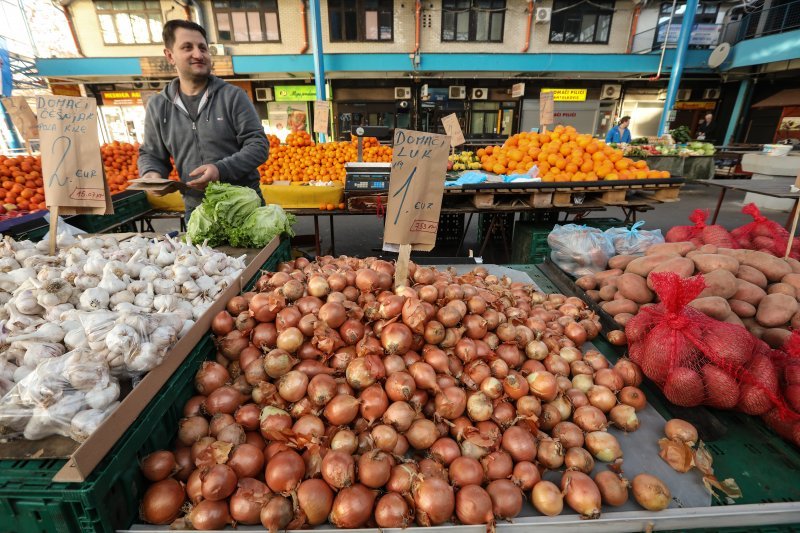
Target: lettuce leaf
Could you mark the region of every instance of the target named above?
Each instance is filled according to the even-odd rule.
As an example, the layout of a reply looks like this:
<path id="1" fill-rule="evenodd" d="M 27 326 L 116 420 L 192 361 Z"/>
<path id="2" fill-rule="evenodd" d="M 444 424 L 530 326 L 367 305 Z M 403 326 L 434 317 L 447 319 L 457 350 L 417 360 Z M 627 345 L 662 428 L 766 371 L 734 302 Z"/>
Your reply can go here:
<path id="1" fill-rule="evenodd" d="M 239 225 L 256 209 L 261 205 L 261 199 L 258 193 L 252 188 L 236 186 L 227 183 L 211 182 L 206 189 L 203 204 L 213 209 L 214 219 L 227 228 L 233 228 Z"/>
<path id="2" fill-rule="evenodd" d="M 284 211 L 280 206 L 273 204 L 255 209 L 242 223 L 232 228 L 227 232 L 229 241 L 232 246 L 247 248 L 259 248 L 263 247 L 279 234 L 286 233 L 290 236 L 295 236 L 292 227 L 296 220 L 295 216 Z"/>
<path id="3" fill-rule="evenodd" d="M 213 207 L 204 202 L 193 211 L 187 224 L 187 236 L 192 243 L 200 243 L 207 241 L 209 246 L 215 246 L 224 242 L 226 238 L 223 228 L 216 222 Z"/>

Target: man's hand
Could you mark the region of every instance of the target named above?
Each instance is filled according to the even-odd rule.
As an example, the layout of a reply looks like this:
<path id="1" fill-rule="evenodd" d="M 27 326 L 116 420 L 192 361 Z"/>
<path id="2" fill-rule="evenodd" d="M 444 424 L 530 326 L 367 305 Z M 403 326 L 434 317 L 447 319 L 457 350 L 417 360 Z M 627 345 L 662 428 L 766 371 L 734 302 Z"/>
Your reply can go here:
<path id="1" fill-rule="evenodd" d="M 198 190 L 203 191 L 211 181 L 218 181 L 220 177 L 218 168 L 213 164 L 205 164 L 198 167 L 189 173 L 189 177 L 198 177 L 195 180 L 187 182 L 187 186 Z"/>
<path id="2" fill-rule="evenodd" d="M 160 173 L 156 171 L 150 171 L 142 175 L 141 178 L 148 179 L 164 179 Z M 155 191 L 150 191 L 156 196 L 163 196 L 177 190 L 175 187 L 170 187 L 157 192 Z"/>

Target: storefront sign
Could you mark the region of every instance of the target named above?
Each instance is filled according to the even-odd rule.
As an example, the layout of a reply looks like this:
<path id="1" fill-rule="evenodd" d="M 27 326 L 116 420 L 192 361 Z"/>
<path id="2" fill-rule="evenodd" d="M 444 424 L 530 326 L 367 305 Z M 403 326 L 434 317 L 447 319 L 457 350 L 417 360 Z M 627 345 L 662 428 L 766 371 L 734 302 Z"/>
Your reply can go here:
<path id="1" fill-rule="evenodd" d="M 719 43 L 721 28 L 721 24 L 695 24 L 691 32 L 689 44 L 699 46 L 714 46 Z M 673 44 L 677 43 L 678 38 L 682 24 L 673 24 L 670 27 L 668 37 L 668 44 Z M 657 41 L 659 43 L 663 43 L 666 30 L 666 24 L 659 26 Z"/>
<path id="2" fill-rule="evenodd" d="M 680 101 L 675 104 L 674 108 L 680 110 L 714 110 L 716 106 L 716 103 L 712 101 Z"/>
<path id="3" fill-rule="evenodd" d="M 512 89 L 511 96 L 517 98 L 515 97 L 520 97 L 524 96 L 525 92 L 525 83 L 519 83 L 512 85 Z"/>
<path id="4" fill-rule="evenodd" d="M 97 104 L 95 98 L 81 98 L 45 95 L 37 97 L 37 113 L 46 206 L 58 208 L 58 214 L 81 214 L 86 213 L 105 214 L 113 212 L 109 191 L 105 179 L 103 166 L 99 148 L 97 118 Z"/>
<path id="5" fill-rule="evenodd" d="M 314 108 L 314 124 L 313 131 L 316 133 L 328 134 L 330 114 L 330 102 L 326 101 L 315 101 Z"/>
<path id="6" fill-rule="evenodd" d="M 80 85 L 76 84 L 60 83 L 55 83 L 51 78 L 50 88 L 53 95 L 69 96 L 76 97 L 82 97 L 83 95 L 81 91 Z"/>
<path id="7" fill-rule="evenodd" d="M 445 116 L 441 119 L 446 133 L 450 138 L 450 146 L 455 147 L 465 143 L 465 139 L 456 113 L 453 113 Z"/>
<path id="8" fill-rule="evenodd" d="M 172 77 L 177 75 L 176 69 L 164 56 L 159 57 L 144 57 L 140 58 L 140 68 L 144 77 Z M 213 56 L 211 72 L 215 75 L 220 76 L 230 76 L 234 74 L 232 61 L 232 57 L 228 56 Z"/>
<path id="9" fill-rule="evenodd" d="M 102 100 L 104 105 L 120 106 L 137 105 L 143 105 L 143 99 L 140 91 L 101 91 Z"/>
<path id="10" fill-rule="evenodd" d="M 551 88 L 544 88 L 540 91 L 543 93 L 553 93 L 553 101 L 573 101 L 571 102 L 586 101 L 587 89 L 573 89 Z"/>
<path id="11" fill-rule="evenodd" d="M 554 92 L 546 92 L 542 91 L 540 95 L 539 122 L 540 126 L 552 125 L 554 121 Z"/>
<path id="12" fill-rule="evenodd" d="M 316 101 L 316 87 L 311 85 L 291 86 L 283 86 L 279 85 L 274 87 L 275 101 Z"/>
<path id="13" fill-rule="evenodd" d="M 408 130 L 396 129 L 394 134 L 393 151 L 384 236 L 384 251 L 399 251 L 401 246 L 410 245 L 413 250 L 431 251 L 435 245 L 438 228 L 450 142 L 449 136 Z"/>
<path id="14" fill-rule="evenodd" d="M 7 98 L 1 98 L 0 101 L 8 114 L 16 128 L 25 141 L 30 141 L 39 137 L 37 125 L 37 119 L 24 96 L 12 96 Z"/>

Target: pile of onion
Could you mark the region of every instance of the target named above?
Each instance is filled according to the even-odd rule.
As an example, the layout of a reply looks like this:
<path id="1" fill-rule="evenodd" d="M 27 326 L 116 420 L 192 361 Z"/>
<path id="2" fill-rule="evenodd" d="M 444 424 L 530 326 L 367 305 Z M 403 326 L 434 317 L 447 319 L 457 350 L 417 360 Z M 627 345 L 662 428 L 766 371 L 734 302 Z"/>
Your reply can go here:
<path id="1" fill-rule="evenodd" d="M 526 498 L 544 515 L 558 515 L 566 504 L 588 518 L 599 516 L 601 503 L 615 505 L 627 498 L 627 481 L 605 474 L 597 483 L 589 476 L 597 463 L 621 461 L 621 448 L 607 426 L 635 432 L 639 425 L 636 413 L 647 405 L 639 386 L 643 376 L 636 364 L 624 359 L 613 368 L 600 352 L 580 348 L 600 332 L 599 320 L 580 299 L 538 292 L 533 286 L 496 277 L 480 266 L 464 276 L 410 264 L 408 286 L 393 290 L 394 264 L 374 258 L 358 259 L 341 256 L 291 260 L 259 278 L 254 290 L 231 299 L 211 324 L 218 350 L 216 360 L 204 362 L 195 376 L 196 395 L 185 404 L 173 451 L 158 451 L 142 460 L 143 475 L 153 483 L 141 506 L 143 520 L 161 525 L 179 518 L 195 529 L 218 529 L 230 524 L 260 525 L 272 531 L 318 525 L 328 521 L 340 528 L 428 526 L 449 522 L 479 524 L 517 517 Z M 543 470 L 564 471 L 561 486 L 542 480 Z"/>

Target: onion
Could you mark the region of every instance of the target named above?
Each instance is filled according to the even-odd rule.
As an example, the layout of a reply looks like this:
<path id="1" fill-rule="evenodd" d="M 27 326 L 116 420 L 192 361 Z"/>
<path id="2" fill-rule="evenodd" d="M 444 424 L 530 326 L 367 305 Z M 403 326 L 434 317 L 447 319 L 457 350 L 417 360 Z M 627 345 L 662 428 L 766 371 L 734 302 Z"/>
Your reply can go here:
<path id="1" fill-rule="evenodd" d="M 430 365 L 422 361 L 418 361 L 408 366 L 408 372 L 414 379 L 418 389 L 430 390 L 436 392 L 438 391 L 438 386 L 436 382 L 436 372 Z"/>
<path id="2" fill-rule="evenodd" d="M 261 434 L 257 431 L 246 431 L 245 443 L 250 444 L 256 447 L 263 452 L 266 446 L 266 442 Z"/>
<path id="3" fill-rule="evenodd" d="M 249 305 L 246 299 L 242 296 L 235 296 L 230 299 L 226 305 L 227 310 L 231 315 L 235 316 L 247 310 Z"/>
<path id="4" fill-rule="evenodd" d="M 549 353 L 549 349 L 545 343 L 539 340 L 533 340 L 526 345 L 525 350 L 526 355 L 529 359 L 534 360 L 541 361 L 545 359 Z"/>
<path id="5" fill-rule="evenodd" d="M 343 489 L 338 492 L 334 500 L 331 512 L 329 517 L 331 522 L 337 527 L 350 529 L 364 526 L 372 515 L 373 507 L 376 497 L 376 492 L 369 489 L 363 485 L 359 484 L 354 485 Z"/>
<path id="6" fill-rule="evenodd" d="M 436 320 L 446 328 L 451 328 L 457 325 L 462 320 L 462 315 L 456 307 L 448 304 L 438 310 L 436 314 Z"/>
<path id="7" fill-rule="evenodd" d="M 205 400 L 206 396 L 198 395 L 189 399 L 184 406 L 183 412 L 183 416 L 186 417 L 196 416 L 202 414 L 201 410 L 202 404 Z"/>
<path id="8" fill-rule="evenodd" d="M 382 496 L 375 507 L 374 515 L 376 524 L 381 528 L 406 528 L 412 522 L 412 514 L 408 504 L 404 498 L 399 494 L 395 492 L 390 492 Z"/>
<path id="9" fill-rule="evenodd" d="M 387 409 L 382 418 L 383 423 L 393 426 L 398 432 L 404 433 L 409 429 L 416 415 L 416 411 L 406 402 L 398 401 L 391 404 Z"/>
<path id="10" fill-rule="evenodd" d="M 571 322 L 565 326 L 564 331 L 565 336 L 574 342 L 576 346 L 580 346 L 586 342 L 587 338 L 587 332 L 585 328 L 579 324 L 575 322 Z"/>
<path id="11" fill-rule="evenodd" d="M 236 446 L 233 450 L 226 464 L 232 468 L 239 479 L 244 478 L 253 478 L 258 477 L 263 470 L 264 466 L 264 457 L 262 451 L 257 447 L 251 444 L 243 443 Z"/>
<path id="12" fill-rule="evenodd" d="M 464 317 L 462 323 L 465 329 L 466 338 L 473 340 L 483 339 L 488 332 L 488 322 L 479 314 L 471 314 Z"/>
<path id="13" fill-rule="evenodd" d="M 386 394 L 391 401 L 408 401 L 413 395 L 416 390 L 416 383 L 411 375 L 406 372 L 400 371 L 392 373 L 387 370 L 388 376 L 384 385 Z"/>
<path id="14" fill-rule="evenodd" d="M 528 430 L 518 426 L 511 426 L 503 433 L 501 447 L 511 455 L 515 462 L 524 461 L 534 461 L 537 455 L 537 447 L 535 438 Z"/>
<path id="15" fill-rule="evenodd" d="M 385 452 L 390 453 L 395 449 L 399 438 L 397 431 L 391 426 L 384 424 L 379 424 L 372 428 L 370 435 L 371 436 L 376 448 Z"/>
<path id="16" fill-rule="evenodd" d="M 609 342 L 613 345 L 618 346 L 623 346 L 627 344 L 627 338 L 624 331 L 618 330 L 614 330 L 607 333 L 607 338 Z"/>
<path id="17" fill-rule="evenodd" d="M 297 501 L 301 511 L 305 515 L 307 524 L 313 526 L 320 525 L 326 522 L 333 505 L 334 496 L 333 492 L 330 488 L 323 480 L 317 479 L 309 479 L 302 482 L 297 490 Z"/>
<path id="18" fill-rule="evenodd" d="M 613 368 L 620 376 L 625 386 L 630 386 L 637 387 L 642 383 L 643 375 L 639 366 L 634 362 L 626 358 L 624 358 L 617 361 Z"/>
<path id="19" fill-rule="evenodd" d="M 405 436 L 411 446 L 418 450 L 422 450 L 430 448 L 439 437 L 438 431 L 434 422 L 424 418 L 420 418 L 413 421 L 409 429 L 405 432 Z"/>
<path id="20" fill-rule="evenodd" d="M 612 435 L 604 431 L 594 431 L 586 434 L 585 439 L 585 448 L 597 459 L 604 462 L 612 462 L 622 457 L 623 453 L 616 438 Z"/>
<path id="21" fill-rule="evenodd" d="M 205 500 L 219 501 L 227 498 L 236 490 L 237 476 L 234 470 L 226 464 L 216 464 L 209 469 L 206 473 L 201 476 L 202 482 L 202 495 Z"/>
<path id="22" fill-rule="evenodd" d="M 393 464 L 392 464 L 388 455 L 380 450 L 374 450 L 360 456 L 358 462 L 358 478 L 359 482 L 367 487 L 377 489 L 383 487 L 388 482 Z"/>
<path id="23" fill-rule="evenodd" d="M 257 324 L 255 320 L 248 311 L 244 311 L 237 316 L 234 322 L 236 329 L 245 335 L 249 335 L 256 325 Z"/>
<path id="24" fill-rule="evenodd" d="M 176 479 L 183 482 L 187 481 L 195 466 L 192 460 L 191 453 L 191 448 L 187 447 L 178 447 L 174 453 L 176 465 L 176 471 L 173 476 Z"/>
<path id="25" fill-rule="evenodd" d="M 541 402 L 536 396 L 526 395 L 516 401 L 516 410 L 518 415 L 527 417 L 534 416 L 538 417 L 541 413 Z"/>
<path id="26" fill-rule="evenodd" d="M 639 420 L 636 414 L 636 410 L 632 406 L 624 404 L 620 404 L 612 408 L 609 414 L 609 418 L 612 424 L 626 432 L 636 431 L 639 427 Z"/>
<path id="27" fill-rule="evenodd" d="M 569 388 L 565 393 L 567 397 L 572 405 L 574 409 L 588 405 L 589 405 L 588 397 L 586 395 L 582 390 L 575 388 Z"/>
<path id="28" fill-rule="evenodd" d="M 190 417 L 184 418 L 179 421 L 178 440 L 183 446 L 190 446 L 196 442 L 201 438 L 207 435 L 209 427 L 206 419 L 201 416 L 194 416 Z"/>
<path id="29" fill-rule="evenodd" d="M 597 486 L 594 482 L 588 475 L 578 471 L 570 471 L 564 473 L 561 480 L 561 487 L 564 494 L 564 498 L 569 506 L 584 518 L 593 519 L 599 518 L 600 514 L 602 501 L 600 492 Z"/>
<path id="30" fill-rule="evenodd" d="M 557 440 L 566 448 L 581 447 L 584 443 L 584 437 L 583 432 L 580 427 L 571 422 L 563 421 L 557 424 L 553 429 L 551 433 L 552 437 Z"/>
<path id="31" fill-rule="evenodd" d="M 365 328 L 361 321 L 356 319 L 346 319 L 339 328 L 339 334 L 346 345 L 354 345 L 364 337 Z"/>
<path id="32" fill-rule="evenodd" d="M 558 393 L 558 389 L 556 379 L 552 373 L 545 371 L 531 373 L 527 377 L 530 393 L 544 401 L 552 401 Z"/>
<path id="33" fill-rule="evenodd" d="M 321 468 L 321 473 L 324 480 L 329 484 L 336 489 L 340 489 L 351 486 L 355 480 L 355 462 L 353 457 L 348 452 L 337 450 L 331 450 L 325 456 L 322 461 Z"/>
<path id="34" fill-rule="evenodd" d="M 383 416 L 389 405 L 389 401 L 383 387 L 379 384 L 375 384 L 368 387 L 362 391 L 359 397 L 360 407 L 360 415 L 371 424 L 376 420 Z"/>
<path id="35" fill-rule="evenodd" d="M 590 364 L 595 371 L 609 367 L 608 361 L 599 351 L 591 350 L 586 352 L 583 356 L 583 360 Z"/>
<path id="36" fill-rule="evenodd" d="M 154 452 L 150 454 L 142 460 L 141 469 L 144 476 L 150 481 L 157 482 L 167 478 L 177 471 L 178 467 L 175 456 L 172 452 L 162 450 Z"/>
<path id="37" fill-rule="evenodd" d="M 296 489 L 305 474 L 305 463 L 300 455 L 296 452 L 292 450 L 286 450 L 278 453 L 273 456 L 266 465 L 265 480 L 270 489 L 278 493 L 288 493 Z"/>
<path id="38" fill-rule="evenodd" d="M 219 442 L 226 442 L 235 445 L 242 444 L 245 440 L 245 433 L 243 428 L 238 423 L 231 423 L 221 430 L 219 432 L 216 437 Z"/>
<path id="39" fill-rule="evenodd" d="M 622 388 L 618 394 L 618 398 L 621 403 L 633 407 L 638 412 L 645 408 L 647 404 L 647 400 L 642 390 L 634 386 L 626 386 Z"/>
<path id="40" fill-rule="evenodd" d="M 595 384 L 609 388 L 613 392 L 617 392 L 625 385 L 622 377 L 616 370 L 609 368 L 597 370 L 594 377 Z"/>
<path id="41" fill-rule="evenodd" d="M 671 493 L 668 487 L 658 477 L 648 474 L 638 474 L 632 481 L 632 490 L 634 498 L 639 505 L 650 511 L 660 511 L 668 507 L 671 501 Z"/>
<path id="42" fill-rule="evenodd" d="M 231 496 L 230 502 L 230 514 L 232 519 L 238 523 L 249 525 L 255 525 L 261 523 L 260 515 L 261 509 L 266 502 L 271 498 L 271 493 L 264 483 L 249 477 L 239 479 L 237 491 Z"/>
<path id="43" fill-rule="evenodd" d="M 510 368 L 519 368 L 524 361 L 522 353 L 518 347 L 514 344 L 505 343 L 498 346 L 495 351 L 498 357 Z M 496 374 L 495 374 L 496 377 L 502 377 Z M 505 375 L 502 376 L 504 379 Z"/>
<path id="44" fill-rule="evenodd" d="M 577 375 L 573 374 L 574 376 L 571 383 L 573 388 L 585 393 L 594 386 L 594 382 L 593 375 L 591 374 L 578 373 Z"/>
<path id="45" fill-rule="evenodd" d="M 527 381 L 522 375 L 516 372 L 510 372 L 504 380 L 503 385 L 504 390 L 507 396 L 514 400 L 516 400 L 528 394 L 529 388 Z"/>
<path id="46" fill-rule="evenodd" d="M 323 421 L 315 415 L 311 414 L 304 414 L 297 419 L 292 428 L 292 432 L 296 435 L 305 437 L 311 440 L 319 439 L 323 437 L 325 433 L 325 426 Z"/>
<path id="47" fill-rule="evenodd" d="M 418 468 L 416 464 L 412 463 L 406 463 L 394 466 L 393 465 L 391 472 L 390 477 L 386 484 L 385 489 L 388 491 L 405 495 L 410 493 L 413 481 L 418 473 Z"/>
<path id="48" fill-rule="evenodd" d="M 577 408 L 573 415 L 573 422 L 585 432 L 600 431 L 605 429 L 607 425 L 607 420 L 605 414 L 599 409 L 590 405 Z"/>
<path id="49" fill-rule="evenodd" d="M 295 306 L 299 311 L 301 315 L 308 315 L 310 314 L 317 315 L 323 304 L 323 302 L 319 298 L 312 296 L 306 296 L 299 299 L 295 302 Z"/>
<path id="50" fill-rule="evenodd" d="M 522 491 L 511 481 L 507 479 L 500 479 L 490 482 L 486 489 L 491 498 L 495 517 L 502 519 L 511 519 L 517 516 L 521 511 L 524 500 Z"/>
<path id="51" fill-rule="evenodd" d="M 355 389 L 364 389 L 375 383 L 378 379 L 385 376 L 385 369 L 379 358 L 373 355 L 367 355 L 367 356 L 355 358 L 347 365 L 346 372 L 346 378 L 348 383 Z"/>
<path id="52" fill-rule="evenodd" d="M 627 502 L 628 498 L 628 482 L 619 475 L 609 470 L 604 470 L 597 473 L 594 480 L 600 492 L 603 503 L 614 506 L 620 506 Z"/>
<path id="53" fill-rule="evenodd" d="M 140 508 L 140 515 L 147 523 L 160 525 L 163 524 L 168 524 L 174 521 L 180 513 L 185 497 L 184 489 L 181 483 L 174 479 L 169 478 L 160 480 L 150 486 L 144 494 Z"/>
<path id="54" fill-rule="evenodd" d="M 336 426 L 346 425 L 352 422 L 358 414 L 359 410 L 359 401 L 355 398 L 349 395 L 340 394 L 334 397 L 326 406 L 323 413 L 328 422 Z"/>
<path id="55" fill-rule="evenodd" d="M 186 517 L 187 520 L 193 529 L 198 530 L 210 530 L 223 529 L 226 525 L 234 523 L 231 516 L 230 517 L 228 502 L 224 501 L 203 500 L 194 506 Z"/>
<path id="56" fill-rule="evenodd" d="M 572 406 L 568 399 L 562 394 L 560 394 L 551 402 L 549 404 L 557 409 L 559 413 L 561 420 L 568 420 L 572 412 Z"/>
<path id="57" fill-rule="evenodd" d="M 230 375 L 225 367 L 215 362 L 209 361 L 204 361 L 195 376 L 195 387 L 199 394 L 206 396 L 224 385 L 230 381 Z"/>
<path id="58" fill-rule="evenodd" d="M 551 403 L 547 403 L 542 406 L 542 412 L 539 418 L 539 428 L 545 431 L 550 431 L 562 420 L 559 409 Z"/>
<path id="59" fill-rule="evenodd" d="M 219 351 L 223 356 L 232 361 L 238 361 L 241 351 L 249 345 L 249 337 L 238 330 L 233 330 L 223 337 L 217 339 L 218 347 Z"/>
<path id="60" fill-rule="evenodd" d="M 561 490 L 553 483 L 549 481 L 543 480 L 533 486 L 531 497 L 531 504 L 541 513 L 548 516 L 557 516 L 563 511 L 563 498 Z"/>
<path id="61" fill-rule="evenodd" d="M 668 439 L 673 440 L 682 441 L 692 447 L 699 440 L 697 429 L 691 424 L 681 419 L 675 419 L 668 420 L 664 428 L 664 432 Z"/>
<path id="62" fill-rule="evenodd" d="M 617 399 L 613 391 L 604 385 L 593 385 L 586 393 L 588 400 L 591 405 L 596 407 L 605 413 L 608 413 L 617 403 Z"/>
<path id="63" fill-rule="evenodd" d="M 305 340 L 302 332 L 296 327 L 292 326 L 285 329 L 279 333 L 276 342 L 277 347 L 280 349 L 290 353 L 296 353 Z"/>
<path id="64" fill-rule="evenodd" d="M 456 514 L 460 522 L 467 525 L 486 524 L 493 523 L 494 519 L 492 500 L 488 492 L 478 485 L 468 485 L 459 490 L 456 495 L 455 506 Z"/>
<path id="65" fill-rule="evenodd" d="M 579 447 L 575 447 L 567 449 L 564 461 L 566 468 L 580 471 L 587 474 L 591 473 L 594 468 L 595 464 L 593 457 L 586 449 Z"/>
<path id="66" fill-rule="evenodd" d="M 407 352 L 411 348 L 412 340 L 412 333 L 408 326 L 401 322 L 394 322 L 384 327 L 380 335 L 381 342 L 387 354 L 391 355 L 396 354 L 401 355 Z"/>
<path id="67" fill-rule="evenodd" d="M 285 411 L 273 406 L 266 406 L 261 410 L 260 419 L 260 431 L 263 437 L 269 440 L 285 440 L 285 434 L 292 426 L 292 417 Z"/>
<path id="68" fill-rule="evenodd" d="M 348 429 L 341 429 L 336 431 L 336 432 L 330 440 L 330 450 L 339 451 L 352 455 L 357 450 L 358 440 L 354 432 Z"/>
<path id="69" fill-rule="evenodd" d="M 310 379 L 306 390 L 309 400 L 316 406 L 321 407 L 327 404 L 336 394 L 337 385 L 335 379 L 329 375 L 325 374 L 319 374 Z"/>
<path id="70" fill-rule="evenodd" d="M 293 369 L 284 375 L 279 379 L 277 384 L 278 392 L 282 398 L 289 402 L 296 402 L 305 396 L 309 380 L 307 375 Z"/>
<path id="71" fill-rule="evenodd" d="M 550 470 L 555 470 L 563 466 L 565 453 L 562 444 L 557 440 L 549 438 L 544 438 L 539 440 L 537 446 L 537 463 Z"/>
<path id="72" fill-rule="evenodd" d="M 455 498 L 452 486 L 447 482 L 437 477 L 424 478 L 413 486 L 412 493 L 416 508 L 416 519 L 419 524 L 425 527 L 442 524 L 450 519 L 455 509 Z"/>
<path id="73" fill-rule="evenodd" d="M 541 479 L 541 475 L 538 469 L 534 463 L 527 461 L 520 461 L 515 464 L 512 472 L 511 481 L 515 483 L 521 490 L 526 491 L 532 489 Z"/>
<path id="74" fill-rule="evenodd" d="M 275 495 L 262 507 L 260 514 L 260 519 L 263 526 L 271 533 L 275 533 L 286 528 L 292 520 L 294 515 L 292 504 L 286 497 Z"/>
<path id="75" fill-rule="evenodd" d="M 291 356 L 286 350 L 280 349 L 275 349 L 266 354 L 264 361 L 264 368 L 268 376 L 274 379 L 282 376 L 290 371 L 297 361 L 298 360 Z"/>
<path id="76" fill-rule="evenodd" d="M 510 454 L 503 451 L 495 451 L 481 458 L 481 463 L 486 474 L 486 479 L 490 481 L 498 479 L 505 479 L 510 477 L 513 471 L 514 463 Z"/>
<path id="77" fill-rule="evenodd" d="M 467 399 L 466 394 L 463 389 L 455 386 L 444 387 L 435 397 L 435 406 L 436 414 L 448 420 L 453 420 L 459 417 L 464 413 L 467 403 Z"/>
<path id="78" fill-rule="evenodd" d="M 234 328 L 234 320 L 230 313 L 224 310 L 218 313 L 212 320 L 211 327 L 213 333 L 221 338 L 231 332 Z"/>

